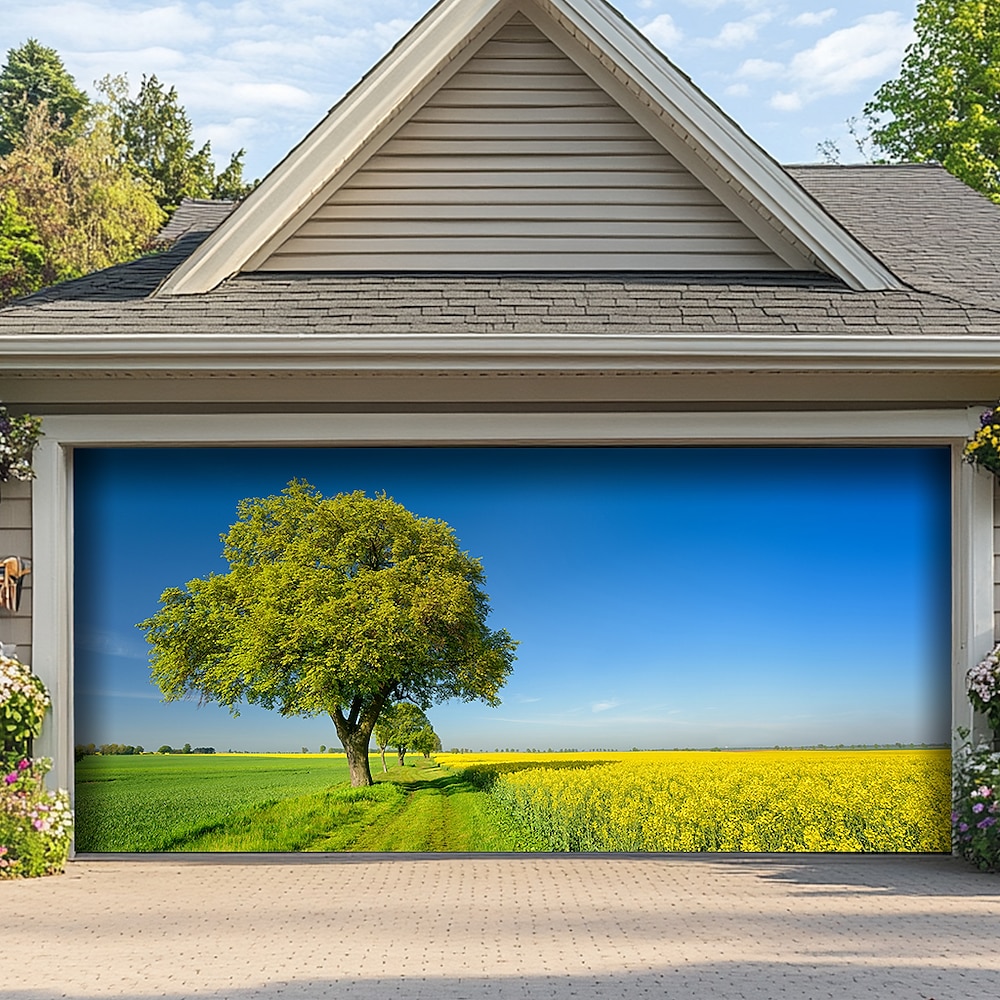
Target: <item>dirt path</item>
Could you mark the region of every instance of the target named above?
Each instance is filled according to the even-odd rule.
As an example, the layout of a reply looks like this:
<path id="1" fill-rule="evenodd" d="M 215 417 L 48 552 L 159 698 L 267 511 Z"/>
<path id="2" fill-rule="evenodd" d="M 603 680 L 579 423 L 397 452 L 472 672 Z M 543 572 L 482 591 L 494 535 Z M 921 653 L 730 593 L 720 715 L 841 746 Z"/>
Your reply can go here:
<path id="1" fill-rule="evenodd" d="M 451 852 L 500 851 L 508 849 L 491 817 L 488 797 L 454 773 L 423 759 L 415 759 L 402 768 L 396 767 L 376 779 L 392 781 L 406 791 L 398 809 L 362 833 L 349 849 L 357 851 Z"/>

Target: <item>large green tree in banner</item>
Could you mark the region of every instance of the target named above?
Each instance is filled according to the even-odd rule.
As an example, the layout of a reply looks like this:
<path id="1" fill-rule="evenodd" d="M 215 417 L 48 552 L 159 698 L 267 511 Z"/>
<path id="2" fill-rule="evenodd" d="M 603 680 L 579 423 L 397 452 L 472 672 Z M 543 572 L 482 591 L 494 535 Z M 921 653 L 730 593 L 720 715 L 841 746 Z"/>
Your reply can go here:
<path id="1" fill-rule="evenodd" d="M 1000 2 L 996 0 L 920 0 L 915 17 L 916 41 L 907 48 L 899 77 L 882 85 L 863 111 L 871 127 L 870 138 L 876 150 L 892 161 L 937 161 L 958 178 L 996 202 L 1000 202 Z"/>
<path id="2" fill-rule="evenodd" d="M 369 498 L 362 491 L 325 498 L 306 482 L 292 481 L 280 495 L 240 501 L 237 521 L 222 539 L 230 571 L 190 581 L 185 587 L 165 590 L 159 611 L 140 624 L 151 646 L 152 674 L 168 701 L 191 695 L 228 706 L 235 714 L 243 701 L 291 715 L 329 714 L 348 757 L 352 786 L 370 785 L 369 742 L 379 715 L 387 705 L 405 699 L 423 707 L 451 698 L 499 703 L 498 693 L 511 670 L 516 645 L 506 631 L 487 627 L 489 608 L 481 562 L 461 551 L 452 529 L 442 521 L 418 517 L 384 495 Z"/>
<path id="3" fill-rule="evenodd" d="M 88 98 L 65 68 L 56 50 L 44 46 L 34 39 L 28 39 L 23 45 L 8 51 L 6 63 L 0 70 L 0 157 L 9 154 L 23 134 L 30 112 L 44 102 L 49 122 L 62 130 L 70 128 L 89 105 Z"/>

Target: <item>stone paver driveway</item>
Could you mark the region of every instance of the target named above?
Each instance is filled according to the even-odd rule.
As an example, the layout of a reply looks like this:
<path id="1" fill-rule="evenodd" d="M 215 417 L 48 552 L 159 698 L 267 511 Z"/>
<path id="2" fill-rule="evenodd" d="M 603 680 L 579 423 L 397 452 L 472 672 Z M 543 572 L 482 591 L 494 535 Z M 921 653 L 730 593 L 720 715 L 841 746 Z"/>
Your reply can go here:
<path id="1" fill-rule="evenodd" d="M 369 857 L 234 857 L 75 861 L 63 877 L 0 884 L 0 996 L 28 1000 L 105 997 L 251 1000 L 434 998 L 691 998 L 968 1000 L 1000 996 L 1000 877 L 978 874 L 957 860 L 939 856 L 499 856 Z"/>

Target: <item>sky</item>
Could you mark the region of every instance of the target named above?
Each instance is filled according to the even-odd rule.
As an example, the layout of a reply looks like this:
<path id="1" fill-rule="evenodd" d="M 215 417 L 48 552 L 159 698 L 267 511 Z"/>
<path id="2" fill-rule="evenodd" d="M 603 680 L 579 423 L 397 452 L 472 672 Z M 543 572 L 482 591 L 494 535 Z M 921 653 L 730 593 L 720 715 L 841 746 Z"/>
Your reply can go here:
<path id="1" fill-rule="evenodd" d="M 99 449 L 77 451 L 75 470 L 76 742 L 209 746 L 222 750 L 295 751 L 339 746 L 329 718 L 291 719 L 250 707 L 234 720 L 227 710 L 190 701 L 166 703 L 150 679 L 147 645 L 135 624 L 155 613 L 163 589 L 227 569 L 219 537 L 234 523 L 240 498 L 277 494 L 293 478 L 304 478 L 327 495 L 359 489 L 387 493 L 417 515 L 442 519 L 453 527 L 463 549 L 483 560 L 493 628 L 506 628 L 519 644 L 513 672 L 495 709 L 480 702 L 448 702 L 427 712 L 446 749 L 647 749 L 948 742 L 950 721 L 949 456 L 947 449 L 674 448 Z"/>
<path id="2" fill-rule="evenodd" d="M 224 167 L 232 150 L 246 148 L 245 177 L 264 177 L 431 6 L 431 0 L 134 0 L 0 0 L 0 51 L 5 53 L 32 37 L 57 50 L 80 86 L 94 95 L 93 82 L 107 75 L 127 74 L 134 90 L 146 73 L 175 88 L 192 121 L 197 142 L 211 141 L 217 166 Z M 622 0 L 616 6 L 760 145 L 781 163 L 820 161 L 817 145 L 830 138 L 838 145 L 843 163 L 861 159 L 845 122 L 859 113 L 880 84 L 897 75 L 904 49 L 911 42 L 915 0 Z"/>

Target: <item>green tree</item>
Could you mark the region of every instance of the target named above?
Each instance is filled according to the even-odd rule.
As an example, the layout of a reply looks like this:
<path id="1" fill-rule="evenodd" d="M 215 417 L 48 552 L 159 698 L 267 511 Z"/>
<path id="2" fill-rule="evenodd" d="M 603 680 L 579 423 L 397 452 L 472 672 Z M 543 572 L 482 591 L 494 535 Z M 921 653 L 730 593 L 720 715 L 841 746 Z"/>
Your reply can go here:
<path id="1" fill-rule="evenodd" d="M 432 752 L 440 752 L 441 748 L 441 743 L 440 739 L 435 732 L 432 726 L 428 723 L 417 732 L 412 738 L 409 745 L 411 749 L 422 754 L 425 758 L 429 758 Z"/>
<path id="2" fill-rule="evenodd" d="M 864 109 L 873 146 L 890 161 L 939 161 L 945 169 L 995 202 L 1000 203 L 1000 4 L 994 0 L 920 0 L 915 19 L 916 41 L 907 48 L 899 76 L 881 86 Z"/>
<path id="3" fill-rule="evenodd" d="M 34 39 L 29 39 L 22 46 L 8 50 L 6 63 L 0 71 L 0 157 L 9 154 L 23 134 L 31 110 L 44 103 L 50 124 L 60 130 L 71 129 L 89 105 L 89 99 L 66 70 L 56 50 L 44 46 Z"/>
<path id="4" fill-rule="evenodd" d="M 498 691 L 510 673 L 516 645 L 505 630 L 488 629 L 489 606 L 481 563 L 460 550 L 452 529 L 442 521 L 416 516 L 383 494 L 372 498 L 359 491 L 326 499 L 308 483 L 293 480 L 280 495 L 240 501 L 237 521 L 222 538 L 230 571 L 190 581 L 184 589 L 170 588 L 161 595 L 161 609 L 140 625 L 152 647 L 152 673 L 167 701 L 197 693 L 201 700 L 226 705 L 235 713 L 244 700 L 289 716 L 329 714 L 348 758 L 352 786 L 372 785 L 367 748 L 376 722 L 386 705 L 405 699 L 423 707 L 453 697 L 499 704 Z"/>
<path id="5" fill-rule="evenodd" d="M 27 218 L 22 208 L 16 191 L 9 189 L 0 192 L 0 302 L 32 292 L 44 286 L 48 280 L 48 255 L 37 230 Z"/>
<path id="6" fill-rule="evenodd" d="M 64 143 L 43 102 L 30 112 L 23 133 L 10 153 L 0 160 L 0 289 L 6 298 L 135 258 L 147 249 L 165 218 L 150 189 L 117 161 L 107 124 L 97 119 L 73 143 Z"/>
<path id="7" fill-rule="evenodd" d="M 216 177 L 209 141 L 196 149 L 193 138 L 193 127 L 174 87 L 166 88 L 155 75 L 144 76 L 136 96 L 130 96 L 127 76 L 106 76 L 97 85 L 105 100 L 103 109 L 109 123 L 113 139 L 118 145 L 125 164 L 133 174 L 142 179 L 154 190 L 159 204 L 167 212 L 173 211 L 184 197 L 239 199 L 252 187 L 243 181 L 242 166 L 243 150 L 234 153 L 225 169 Z"/>
<path id="8" fill-rule="evenodd" d="M 385 749 L 389 746 L 396 747 L 400 766 L 404 766 L 406 753 L 409 748 L 414 747 L 414 741 L 425 728 L 430 729 L 430 723 L 423 711 L 418 705 L 406 701 L 386 706 L 380 714 L 374 728 L 375 741 L 380 750 L 384 771 L 388 771 L 385 760 Z"/>

